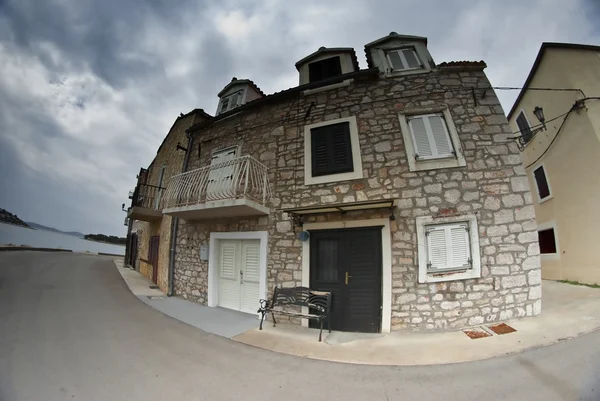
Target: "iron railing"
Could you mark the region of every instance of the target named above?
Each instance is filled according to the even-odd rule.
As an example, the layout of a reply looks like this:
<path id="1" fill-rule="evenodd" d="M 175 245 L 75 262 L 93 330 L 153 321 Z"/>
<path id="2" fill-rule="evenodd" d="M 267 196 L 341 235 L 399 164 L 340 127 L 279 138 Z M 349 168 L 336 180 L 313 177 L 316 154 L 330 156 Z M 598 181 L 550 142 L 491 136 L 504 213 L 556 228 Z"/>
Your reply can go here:
<path id="1" fill-rule="evenodd" d="M 139 184 L 135 189 L 133 194 L 132 201 L 132 206 L 160 210 L 161 206 L 160 202 L 165 189 L 164 187 L 160 187 L 147 184 Z"/>
<path id="2" fill-rule="evenodd" d="M 271 198 L 271 189 L 269 184 L 267 167 L 249 155 L 176 175 L 169 180 L 163 199 L 163 208 L 185 206 L 223 200 L 246 198 L 256 201 L 264 205 Z"/>

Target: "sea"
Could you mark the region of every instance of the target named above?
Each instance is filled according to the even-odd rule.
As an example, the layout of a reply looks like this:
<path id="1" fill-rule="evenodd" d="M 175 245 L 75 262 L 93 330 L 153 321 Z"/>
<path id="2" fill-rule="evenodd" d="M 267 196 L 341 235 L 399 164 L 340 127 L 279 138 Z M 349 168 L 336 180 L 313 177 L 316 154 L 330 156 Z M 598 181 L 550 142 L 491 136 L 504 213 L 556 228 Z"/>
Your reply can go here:
<path id="1" fill-rule="evenodd" d="M 0 245 L 12 244 L 15 245 L 26 245 L 34 247 L 67 249 L 76 252 L 106 253 L 120 255 L 125 255 L 125 246 L 101 243 L 87 240 L 70 235 L 37 229 L 33 229 L 2 223 L 0 223 Z"/>

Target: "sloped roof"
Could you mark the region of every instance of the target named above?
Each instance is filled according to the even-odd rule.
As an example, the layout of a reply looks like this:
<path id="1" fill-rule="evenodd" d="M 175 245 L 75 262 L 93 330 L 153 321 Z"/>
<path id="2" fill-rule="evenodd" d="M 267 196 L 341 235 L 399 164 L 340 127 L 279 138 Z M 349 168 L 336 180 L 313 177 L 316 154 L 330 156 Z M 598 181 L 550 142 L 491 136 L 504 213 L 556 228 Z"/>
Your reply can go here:
<path id="1" fill-rule="evenodd" d="M 238 79 L 235 77 L 233 77 L 230 83 L 225 86 L 218 94 L 219 98 L 220 97 L 229 89 L 233 86 L 237 85 L 248 84 L 262 96 L 265 96 L 264 92 L 251 80 L 247 79 Z"/>
<path id="2" fill-rule="evenodd" d="M 487 67 L 487 65 L 483 60 L 477 61 L 469 61 L 463 60 L 465 61 L 457 61 L 443 62 L 437 65 L 438 68 L 459 68 L 463 69 L 465 67 L 470 67 L 478 69 L 483 69 Z"/>
<path id="3" fill-rule="evenodd" d="M 369 43 L 364 46 L 364 49 L 366 56 L 368 68 L 373 68 L 374 64 L 370 52 L 370 48 L 376 45 L 392 40 L 420 41 L 423 42 L 427 46 L 427 37 L 408 35 L 401 35 L 395 32 L 390 32 L 390 34 Z"/>
<path id="4" fill-rule="evenodd" d="M 323 54 L 332 53 L 348 53 L 351 55 L 355 71 L 359 71 L 359 66 L 358 61 L 355 50 L 352 48 L 343 47 L 345 48 L 332 48 L 320 47 L 317 51 L 307 56 L 295 63 L 297 71 L 301 65 L 305 64 L 311 60 Z"/>
<path id="5" fill-rule="evenodd" d="M 535 75 L 544 55 L 546 50 L 551 49 L 570 49 L 581 50 L 600 51 L 600 46 L 579 44 L 550 42 L 543 42 L 538 53 L 531 69 L 524 84 L 508 114 L 509 121 L 511 117 L 528 88 Z"/>

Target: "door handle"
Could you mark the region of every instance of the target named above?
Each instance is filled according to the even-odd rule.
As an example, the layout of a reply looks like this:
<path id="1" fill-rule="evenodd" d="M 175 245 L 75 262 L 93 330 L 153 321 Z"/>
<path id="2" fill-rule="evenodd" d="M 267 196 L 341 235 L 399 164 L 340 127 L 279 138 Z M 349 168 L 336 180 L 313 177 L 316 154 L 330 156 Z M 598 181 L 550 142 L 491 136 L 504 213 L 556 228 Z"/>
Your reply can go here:
<path id="1" fill-rule="evenodd" d="M 348 285 L 349 281 L 349 278 L 353 277 L 349 275 L 348 272 L 345 272 L 345 285 Z"/>

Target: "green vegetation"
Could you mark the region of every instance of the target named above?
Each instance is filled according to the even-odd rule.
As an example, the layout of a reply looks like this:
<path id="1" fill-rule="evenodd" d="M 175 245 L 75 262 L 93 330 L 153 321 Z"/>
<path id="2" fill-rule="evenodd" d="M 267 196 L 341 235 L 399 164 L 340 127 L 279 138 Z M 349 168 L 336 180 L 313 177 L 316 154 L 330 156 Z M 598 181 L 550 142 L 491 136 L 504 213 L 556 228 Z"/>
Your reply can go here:
<path id="1" fill-rule="evenodd" d="M 94 241 L 107 243 L 119 245 L 125 245 L 126 243 L 126 237 L 109 236 L 102 234 L 86 234 L 83 239 Z"/>
<path id="2" fill-rule="evenodd" d="M 558 282 L 574 285 L 586 286 L 592 288 L 600 288 L 600 285 L 596 284 L 591 284 L 581 283 L 576 281 L 568 280 L 558 280 Z"/>

